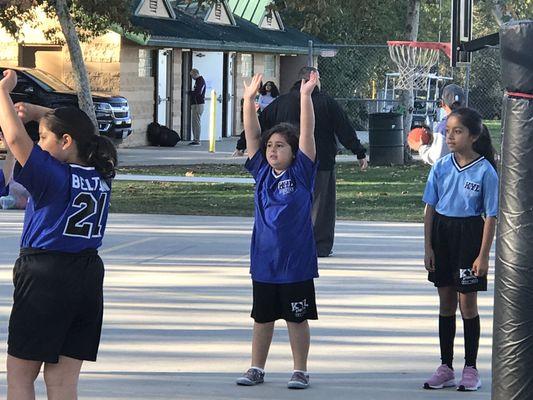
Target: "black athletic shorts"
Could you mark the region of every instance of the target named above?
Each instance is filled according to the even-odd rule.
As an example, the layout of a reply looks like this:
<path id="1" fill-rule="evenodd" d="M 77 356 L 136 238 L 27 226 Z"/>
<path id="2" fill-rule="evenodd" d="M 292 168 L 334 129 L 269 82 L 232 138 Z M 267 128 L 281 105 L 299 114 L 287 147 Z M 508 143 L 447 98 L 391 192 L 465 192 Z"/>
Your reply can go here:
<path id="1" fill-rule="evenodd" d="M 8 354 L 18 358 L 53 363 L 57 363 L 60 355 L 82 360 L 95 361 L 100 340 L 103 312 L 103 288 L 104 266 L 96 250 L 89 250 L 78 253 L 68 253 L 35 249 L 21 249 L 20 257 L 16 261 L 13 274 L 14 290 L 14 302 L 9 323 Z"/>
<path id="2" fill-rule="evenodd" d="M 472 264 L 480 253 L 484 223 L 482 216 L 460 218 L 456 217 L 448 217 L 435 213 L 432 228 L 432 245 L 435 255 L 435 272 L 429 272 L 428 279 L 437 287 L 455 287 L 458 292 L 467 293 L 487 290 L 487 277 L 476 277 L 472 271 Z"/>
<path id="3" fill-rule="evenodd" d="M 315 296 L 314 279 L 301 282 L 284 284 L 264 283 L 253 281 L 253 306 L 251 316 L 257 323 L 265 323 L 274 321 L 278 319 L 283 319 L 287 321 L 299 323 L 309 319 L 317 320 L 318 318 Z"/>

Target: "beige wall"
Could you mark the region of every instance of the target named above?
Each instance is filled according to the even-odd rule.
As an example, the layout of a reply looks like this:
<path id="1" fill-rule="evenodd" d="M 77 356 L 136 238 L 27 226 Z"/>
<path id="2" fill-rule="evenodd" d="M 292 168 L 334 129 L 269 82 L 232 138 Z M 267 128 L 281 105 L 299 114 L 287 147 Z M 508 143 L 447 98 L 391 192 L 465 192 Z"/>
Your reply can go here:
<path id="1" fill-rule="evenodd" d="M 35 47 L 36 51 L 35 56 L 36 66 L 43 69 L 57 77 L 72 87 L 75 87 L 71 64 L 67 46 L 63 46 L 59 51 L 39 51 L 39 46 L 52 44 L 43 36 L 42 30 L 26 27 L 21 36 L 24 41 L 18 42 L 4 31 L 0 30 L 0 65 L 20 66 L 19 53 L 19 46 Z M 116 33 L 110 32 L 87 43 L 82 43 L 82 49 L 92 91 L 114 94 L 119 92 L 120 54 L 120 45 L 121 37 Z M 45 27 L 51 23 L 45 20 Z"/>
<path id="2" fill-rule="evenodd" d="M 120 60 L 121 36 L 113 32 L 109 33 L 82 44 L 82 49 L 92 91 L 108 94 L 118 94 L 120 90 Z M 67 47 L 63 46 L 63 64 L 62 79 L 70 86 L 75 87 L 70 58 Z"/>
<path id="3" fill-rule="evenodd" d="M 146 133 L 148 124 L 154 121 L 155 109 L 155 104 L 154 100 L 155 96 L 156 79 L 154 76 L 146 77 L 139 77 L 139 49 L 150 49 L 154 51 L 159 50 L 156 48 L 142 47 L 124 38 L 121 45 L 120 64 L 120 89 L 119 94 L 127 98 L 129 105 L 132 118 L 132 123 L 133 133 L 122 143 L 121 147 L 130 147 L 147 145 Z M 182 64 L 181 50 L 175 49 L 173 52 L 173 83 L 172 94 L 173 98 L 172 109 L 172 124 L 171 128 L 180 133 L 181 129 L 181 82 Z M 157 65 L 152 65 L 154 75 Z"/>
<path id="4" fill-rule="evenodd" d="M 18 44 L 14 40 L 12 36 L 8 35 L 5 31 L 0 29 L 0 66 L 18 66 Z"/>
<path id="5" fill-rule="evenodd" d="M 120 50 L 120 87 L 119 94 L 127 98 L 132 118 L 133 133 L 122 143 L 125 147 L 144 145 L 146 144 L 146 129 L 149 123 L 153 122 L 154 118 L 154 83 L 155 79 L 153 76 L 147 77 L 139 77 L 139 50 L 141 47 L 126 39 L 122 39 Z"/>

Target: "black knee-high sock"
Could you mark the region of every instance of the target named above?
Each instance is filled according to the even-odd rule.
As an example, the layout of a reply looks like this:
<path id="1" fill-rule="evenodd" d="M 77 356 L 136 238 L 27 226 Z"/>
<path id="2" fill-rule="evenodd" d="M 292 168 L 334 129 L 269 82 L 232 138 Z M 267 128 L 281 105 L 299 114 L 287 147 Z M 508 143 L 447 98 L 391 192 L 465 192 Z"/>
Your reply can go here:
<path id="1" fill-rule="evenodd" d="M 476 364 L 479 344 L 480 334 L 480 321 L 479 315 L 474 318 L 470 319 L 463 319 L 464 329 L 465 353 L 465 366 L 471 366 L 476 368 Z"/>
<path id="2" fill-rule="evenodd" d="M 456 316 L 439 316 L 439 335 L 441 354 L 441 358 L 442 364 L 446 364 L 450 368 L 454 368 L 452 367 L 453 359 L 453 352 L 454 340 L 456 332 Z"/>

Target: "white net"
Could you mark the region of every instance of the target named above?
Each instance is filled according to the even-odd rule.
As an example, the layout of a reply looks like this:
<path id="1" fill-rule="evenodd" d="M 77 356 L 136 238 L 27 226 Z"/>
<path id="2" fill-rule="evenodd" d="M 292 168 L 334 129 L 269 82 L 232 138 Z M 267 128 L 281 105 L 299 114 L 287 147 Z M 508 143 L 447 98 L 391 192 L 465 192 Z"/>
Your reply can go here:
<path id="1" fill-rule="evenodd" d="M 399 70 L 399 76 L 395 85 L 397 89 L 418 90 L 423 90 L 427 88 L 429 74 L 431 67 L 437 63 L 439 55 L 439 49 L 416 47 L 406 44 L 389 44 L 389 50 L 391 58 L 397 65 Z"/>

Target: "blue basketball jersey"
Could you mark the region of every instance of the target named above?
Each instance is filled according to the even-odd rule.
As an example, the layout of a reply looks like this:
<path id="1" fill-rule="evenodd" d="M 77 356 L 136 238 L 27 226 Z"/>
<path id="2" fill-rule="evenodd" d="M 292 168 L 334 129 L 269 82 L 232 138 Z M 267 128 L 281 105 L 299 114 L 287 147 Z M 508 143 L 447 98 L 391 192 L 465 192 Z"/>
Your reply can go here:
<path id="1" fill-rule="evenodd" d="M 30 194 L 25 214 L 24 225 L 21 241 L 21 247 L 28 247 L 74 253 L 89 249 L 96 249 L 101 246 L 107 220 L 110 196 L 110 183 L 103 180 L 98 172 L 92 167 L 87 167 L 60 162 L 38 146 L 34 146 L 29 158 L 23 168 L 18 163 L 14 173 L 15 180 L 24 186 Z"/>
<path id="2" fill-rule="evenodd" d="M 266 283 L 291 283 L 303 281 L 318 277 L 317 257 L 311 218 L 312 195 L 317 168 L 317 163 L 312 162 L 304 153 L 298 151 L 292 165 L 280 175 L 276 175 L 260 150 L 252 159 L 248 159 L 245 165 L 256 181 L 255 200 L 255 218 L 251 246 L 251 267 L 250 271 L 253 280 Z"/>
<path id="3" fill-rule="evenodd" d="M 427 204 L 433 206 L 438 213 L 450 217 L 468 217 L 484 215 L 491 217 L 497 216 L 498 210 L 498 176 L 496 171 L 490 163 L 483 156 L 460 168 L 452 152 L 437 161 L 430 171 L 423 197 L 423 201 Z"/>
<path id="4" fill-rule="evenodd" d="M 0 170 L 0 196 L 4 196 L 8 194 L 8 189 L 6 181 L 5 183 L 5 178 L 4 174 L 2 170 Z"/>

